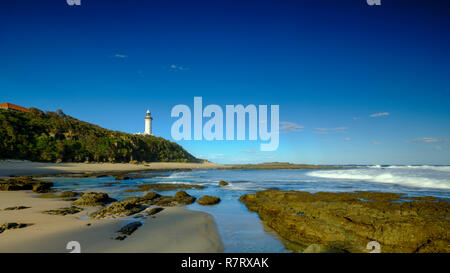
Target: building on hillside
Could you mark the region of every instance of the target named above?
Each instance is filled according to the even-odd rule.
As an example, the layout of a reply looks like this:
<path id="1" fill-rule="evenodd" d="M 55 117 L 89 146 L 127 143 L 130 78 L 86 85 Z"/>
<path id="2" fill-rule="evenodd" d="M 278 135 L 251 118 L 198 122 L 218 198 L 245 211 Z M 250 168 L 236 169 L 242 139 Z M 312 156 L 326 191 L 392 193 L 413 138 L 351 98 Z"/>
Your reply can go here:
<path id="1" fill-rule="evenodd" d="M 145 123 L 145 129 L 144 133 L 138 132 L 137 135 L 153 135 L 152 132 L 152 122 L 153 118 L 151 116 L 151 112 L 148 110 L 147 110 L 145 118 L 144 117 Z"/>
<path id="2" fill-rule="evenodd" d="M 32 112 L 28 109 L 24 107 L 9 103 L 0 103 L 0 109 L 10 110 L 17 111 L 25 112 L 29 113 Z"/>

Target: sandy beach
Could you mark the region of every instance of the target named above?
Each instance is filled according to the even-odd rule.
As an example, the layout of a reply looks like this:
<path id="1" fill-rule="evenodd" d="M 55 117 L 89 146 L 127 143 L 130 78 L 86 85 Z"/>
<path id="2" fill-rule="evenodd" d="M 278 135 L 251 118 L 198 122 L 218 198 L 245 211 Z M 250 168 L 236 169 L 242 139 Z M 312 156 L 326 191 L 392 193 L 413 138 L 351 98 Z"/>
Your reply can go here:
<path id="1" fill-rule="evenodd" d="M 0 234 L 0 252 L 40 252 L 51 253 L 58 252 L 67 253 L 66 245 L 70 241 L 76 241 L 80 243 L 82 252 L 219 252 L 223 251 L 223 246 L 214 221 L 210 215 L 200 212 L 187 210 L 181 207 L 169 207 L 152 217 L 147 218 L 139 229 L 122 241 L 114 240 L 119 229 L 133 219 L 108 220 L 102 219 L 82 218 L 97 208 L 87 208 L 79 213 L 65 216 L 44 214 L 42 211 L 70 206 L 71 202 L 52 199 L 36 198 L 37 194 L 27 191 L 14 191 L 12 192 L 0 192 L 0 223 L 14 222 L 19 223 L 34 224 L 23 228 L 7 230 Z M 6 211 L 3 209 L 14 206 L 24 206 L 31 207 L 26 209 Z"/>
<path id="2" fill-rule="evenodd" d="M 166 162 L 154 162 L 146 164 L 114 163 L 47 163 L 16 160 L 2 160 L 0 163 L 0 177 L 11 176 L 47 174 L 79 173 L 109 172 L 157 170 L 186 169 L 206 169 L 225 168 L 228 166 L 209 162 L 203 163 L 188 163 Z"/>
<path id="3" fill-rule="evenodd" d="M 51 198 L 38 198 L 39 194 L 29 191 L 0 191 L 0 225 L 8 223 L 33 224 L 24 228 L 7 230 L 0 234 L 0 252 L 43 252 L 47 253 L 70 252 L 66 248 L 68 241 L 76 241 L 80 243 L 82 252 L 216 252 L 223 252 L 223 246 L 213 217 L 206 213 L 188 210 L 181 207 L 167 207 L 161 212 L 152 217 L 141 220 L 143 224 L 139 229 L 122 241 L 113 239 L 120 235 L 116 232 L 126 224 L 137 220 L 132 218 L 112 220 L 102 219 L 93 219 L 85 216 L 100 208 L 86 207 L 79 213 L 64 216 L 44 214 L 43 211 L 69 207 L 72 202 Z M 15 160 L 2 160 L 0 164 L 0 177 L 47 174 L 66 174 L 112 172 L 128 172 L 150 170 L 193 169 L 210 169 L 224 166 L 212 163 L 167 163 L 163 162 L 143 164 L 109 163 L 45 163 Z M 14 206 L 25 206 L 30 208 L 18 210 L 3 210 Z"/>

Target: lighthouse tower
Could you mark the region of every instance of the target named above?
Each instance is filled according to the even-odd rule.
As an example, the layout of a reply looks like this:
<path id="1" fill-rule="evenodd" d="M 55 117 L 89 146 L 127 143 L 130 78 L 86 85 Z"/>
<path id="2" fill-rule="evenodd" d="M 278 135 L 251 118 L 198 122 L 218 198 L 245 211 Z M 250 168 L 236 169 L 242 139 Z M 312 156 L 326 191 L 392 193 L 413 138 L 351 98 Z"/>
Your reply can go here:
<path id="1" fill-rule="evenodd" d="M 144 134 L 147 135 L 152 135 L 152 119 L 151 114 L 149 110 L 147 110 L 145 118 L 145 130 Z"/>

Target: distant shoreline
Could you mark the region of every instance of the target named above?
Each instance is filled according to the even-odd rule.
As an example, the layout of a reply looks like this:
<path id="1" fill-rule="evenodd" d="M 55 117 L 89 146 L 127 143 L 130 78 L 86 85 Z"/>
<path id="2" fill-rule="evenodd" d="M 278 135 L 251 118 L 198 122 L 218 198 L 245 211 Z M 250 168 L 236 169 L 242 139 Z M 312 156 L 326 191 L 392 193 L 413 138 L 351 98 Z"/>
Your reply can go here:
<path id="1" fill-rule="evenodd" d="M 80 174 L 99 175 L 103 174 L 118 175 L 134 172 L 157 171 L 171 171 L 182 170 L 205 169 L 228 169 L 232 170 L 245 169 L 265 170 L 286 169 L 338 169 L 346 167 L 331 165 L 314 165 L 302 164 L 280 163 L 242 164 L 229 165 L 212 163 L 213 162 L 193 163 L 165 162 L 154 162 L 142 164 L 124 163 L 57 163 L 35 162 L 23 160 L 0 160 L 0 177 L 33 175 L 37 176 L 48 175 L 72 175 Z"/>

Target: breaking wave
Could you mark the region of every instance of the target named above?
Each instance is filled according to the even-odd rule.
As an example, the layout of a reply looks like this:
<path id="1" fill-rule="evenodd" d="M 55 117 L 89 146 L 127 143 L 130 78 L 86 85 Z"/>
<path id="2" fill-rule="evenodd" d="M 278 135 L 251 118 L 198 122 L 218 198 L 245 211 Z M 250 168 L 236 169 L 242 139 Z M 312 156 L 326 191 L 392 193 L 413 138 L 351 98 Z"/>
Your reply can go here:
<path id="1" fill-rule="evenodd" d="M 388 165 L 384 166 L 380 165 L 375 165 L 371 166 L 368 166 L 368 168 L 379 169 L 384 169 L 382 168 L 389 169 L 417 169 L 441 171 L 450 172 L 450 166 L 442 166 L 422 165 Z"/>
<path id="2" fill-rule="evenodd" d="M 406 186 L 443 189 L 450 189 L 450 178 L 448 174 L 442 175 L 443 173 L 435 172 L 434 168 L 424 168 L 429 171 L 423 172 L 419 172 L 414 169 L 425 169 L 422 167 L 431 167 L 440 168 L 439 172 L 443 168 L 450 168 L 446 166 L 442 167 L 432 166 L 418 166 L 423 168 L 415 168 L 416 166 L 397 166 L 384 167 L 377 168 L 371 165 L 371 167 L 363 169 L 337 170 L 315 171 L 306 173 L 306 176 L 322 178 L 348 180 L 355 180 L 382 183 L 388 183 Z M 404 170 L 409 168 L 411 170 Z"/>

